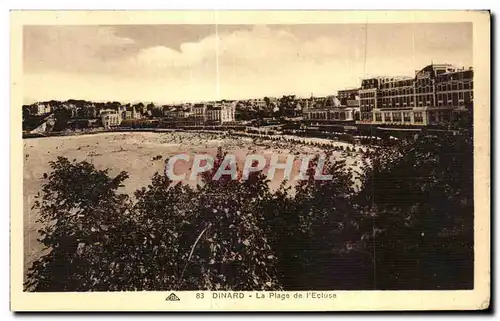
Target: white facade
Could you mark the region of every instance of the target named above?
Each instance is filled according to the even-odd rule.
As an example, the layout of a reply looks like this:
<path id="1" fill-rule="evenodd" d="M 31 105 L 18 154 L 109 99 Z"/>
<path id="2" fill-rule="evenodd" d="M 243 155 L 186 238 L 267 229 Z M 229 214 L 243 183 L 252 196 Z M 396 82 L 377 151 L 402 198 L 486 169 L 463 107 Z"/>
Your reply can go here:
<path id="1" fill-rule="evenodd" d="M 37 104 L 36 107 L 36 113 L 37 115 L 41 115 L 52 112 L 51 111 L 51 106 L 47 104 Z"/>
<path id="2" fill-rule="evenodd" d="M 227 103 L 215 103 L 214 105 L 200 104 L 195 104 L 192 109 L 193 111 L 191 115 L 199 122 L 202 123 L 209 121 L 209 122 L 222 123 L 231 122 L 235 120 L 236 103 L 232 102 L 232 103 L 225 102 Z"/>
<path id="3" fill-rule="evenodd" d="M 423 126 L 428 125 L 436 125 L 445 122 L 449 122 L 452 117 L 452 111 L 450 108 L 430 107 L 414 107 L 416 108 L 402 109 L 373 109 L 373 123 L 378 124 L 401 125 L 419 125 Z"/>
<path id="4" fill-rule="evenodd" d="M 130 111 L 129 109 L 128 111 L 122 112 L 122 119 L 125 120 L 136 120 L 141 118 L 141 115 L 134 110 Z"/>
<path id="5" fill-rule="evenodd" d="M 207 105 L 205 104 L 195 104 L 193 107 L 193 115 L 197 123 L 203 123 L 206 121 L 207 113 Z"/>
<path id="6" fill-rule="evenodd" d="M 226 103 L 228 104 L 223 104 L 221 110 L 221 121 L 222 123 L 226 122 L 230 122 L 235 121 L 235 116 L 236 104 L 234 103 Z"/>
<path id="7" fill-rule="evenodd" d="M 102 110 L 100 111 L 100 115 L 102 123 L 105 128 L 109 128 L 113 127 L 118 126 L 121 124 L 122 119 L 118 111 L 113 110 L 109 109 L 105 109 L 107 110 Z"/>
<path id="8" fill-rule="evenodd" d="M 336 108 L 316 109 L 308 110 L 304 112 L 304 118 L 309 120 L 318 121 L 355 121 L 359 117 L 360 109 L 358 108 L 353 108 L 349 107 L 347 108 Z"/>

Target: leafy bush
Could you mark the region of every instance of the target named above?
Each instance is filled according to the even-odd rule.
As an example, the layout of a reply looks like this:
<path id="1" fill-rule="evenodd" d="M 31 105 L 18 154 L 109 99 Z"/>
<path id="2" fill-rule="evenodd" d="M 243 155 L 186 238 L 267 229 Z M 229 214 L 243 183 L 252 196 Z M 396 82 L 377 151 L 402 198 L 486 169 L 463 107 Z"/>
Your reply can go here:
<path id="1" fill-rule="evenodd" d="M 62 157 L 51 163 L 52 170 L 34 207 L 38 210 L 44 227 L 40 230 L 40 240 L 50 251 L 34 263 L 24 284 L 27 291 L 108 291 L 141 290 L 252 290 L 368 289 L 473 289 L 473 161 L 472 138 L 465 135 L 440 137 L 422 136 L 411 142 L 400 142 L 389 148 L 365 153 L 361 176 L 340 160 L 327 164 L 324 173 L 333 175 L 333 180 L 319 181 L 312 179 L 318 157 L 310 163 L 308 180 L 301 181 L 292 189 L 284 183 L 274 192 L 269 189 L 268 182 L 261 172 L 252 173 L 248 180 L 233 180 L 226 176 L 212 181 L 212 176 L 221 165 L 225 154 L 219 149 L 213 171 L 204 174 L 200 183 L 195 187 L 173 182 L 165 175 L 155 174 L 148 186 L 137 190 L 132 198 L 117 191 L 128 175 L 123 172 L 114 177 L 86 162 L 71 162 Z"/>
<path id="2" fill-rule="evenodd" d="M 464 135 L 440 138 L 427 136 L 419 137 L 416 141 L 398 146 L 396 152 L 388 150 L 380 154 L 372 169 L 366 172 L 364 184 L 356 202 L 364 207 L 366 231 L 372 226 L 373 233 L 365 233 L 363 240 L 364 246 L 373 252 L 373 268 L 377 270 L 373 287 L 380 289 L 396 289 L 400 288 L 421 289 L 473 288 L 473 240 L 474 236 L 473 181 L 473 149 L 472 138 Z"/>
<path id="3" fill-rule="evenodd" d="M 42 235 L 40 241 L 51 251 L 33 264 L 25 284 L 26 289 L 37 291 L 99 291 L 191 289 L 224 290 L 275 290 L 281 288 L 276 280 L 274 268 L 277 259 L 260 228 L 259 219 L 254 213 L 259 212 L 263 195 L 269 191 L 262 176 L 256 175 L 248 181 L 210 181 L 205 178 L 205 183 L 194 189 L 182 184 L 173 184 L 166 176 L 155 174 L 149 186 L 135 192 L 136 203 L 132 203 L 127 195 L 117 194 L 116 190 L 127 177 L 124 172 L 111 179 L 106 171 L 99 171 L 89 162 L 73 163 L 64 158 L 58 158 L 57 162 L 50 162 L 53 171 L 44 187 L 41 201 L 37 201 L 34 207 L 40 210 L 40 219 L 45 227 L 38 232 Z"/>
<path id="4" fill-rule="evenodd" d="M 129 238 L 133 236 L 135 226 L 128 214 L 129 199 L 127 195 L 116 193 L 117 189 L 128 176 L 124 171 L 113 178 L 109 177 L 107 170 L 97 170 L 89 162 L 72 163 L 65 158 L 60 157 L 54 162 L 49 162 L 53 171 L 48 177 L 48 181 L 44 184 L 42 197 L 36 201 L 34 207 L 40 209 L 40 220 L 43 224 L 43 228 L 39 230 L 40 241 L 50 250 L 49 254 L 42 257 L 34 263 L 29 273 L 25 288 L 39 291 L 77 291 L 96 290 L 113 287 L 114 279 L 121 277 L 115 270 L 116 265 L 127 261 L 128 257 L 121 253 L 128 253 L 124 247 Z"/>

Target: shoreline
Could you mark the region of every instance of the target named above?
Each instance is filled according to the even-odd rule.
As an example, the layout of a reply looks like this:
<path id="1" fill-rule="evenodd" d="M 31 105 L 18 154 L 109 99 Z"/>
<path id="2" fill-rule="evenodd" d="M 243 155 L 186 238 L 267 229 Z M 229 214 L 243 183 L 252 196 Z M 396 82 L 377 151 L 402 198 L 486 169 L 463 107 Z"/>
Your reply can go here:
<path id="1" fill-rule="evenodd" d="M 138 129 L 126 128 L 121 129 L 103 130 L 80 132 L 59 132 L 46 135 L 37 134 L 39 135 L 27 136 L 23 135 L 23 139 L 29 140 L 31 139 L 63 137 L 82 137 L 96 135 L 128 133 L 184 133 L 222 135 L 232 137 L 266 140 L 275 142 L 292 143 L 297 143 L 303 145 L 314 146 L 326 148 L 333 148 L 342 146 L 344 148 L 348 147 L 357 149 L 361 152 L 365 152 L 371 149 L 375 149 L 380 146 L 369 144 L 365 144 L 353 142 L 348 142 L 344 140 L 317 137 L 311 136 L 307 137 L 291 134 L 269 134 L 265 132 L 259 133 L 249 132 L 245 131 L 208 129 L 174 129 L 142 128 Z"/>

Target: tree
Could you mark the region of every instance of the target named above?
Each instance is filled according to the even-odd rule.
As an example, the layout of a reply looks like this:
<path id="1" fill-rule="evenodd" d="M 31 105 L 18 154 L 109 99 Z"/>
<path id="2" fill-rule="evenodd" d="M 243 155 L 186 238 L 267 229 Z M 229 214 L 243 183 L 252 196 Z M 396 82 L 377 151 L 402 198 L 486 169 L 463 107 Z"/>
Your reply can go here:
<path id="1" fill-rule="evenodd" d="M 152 116 L 155 117 L 162 117 L 164 116 L 163 111 L 163 109 L 161 108 L 154 108 L 152 111 Z"/>
<path id="2" fill-rule="evenodd" d="M 265 201 L 269 196 L 269 188 L 262 173 L 254 173 L 246 180 L 232 179 L 227 175 L 218 180 L 213 180 L 214 174 L 222 164 L 225 155 L 219 147 L 213 170 L 202 176 L 202 184 L 198 185 L 194 198 L 190 202 L 194 208 L 194 231 L 185 235 L 191 239 L 186 240 L 187 244 L 196 244 L 192 251 L 192 255 L 186 266 L 184 284 L 189 289 L 195 289 L 200 288 L 210 290 L 277 290 L 281 288 L 276 276 L 276 270 L 277 259 L 262 228 L 262 213 Z M 196 236 L 201 237 L 196 243 Z"/>
<path id="3" fill-rule="evenodd" d="M 132 105 L 135 109 L 135 111 L 141 115 L 143 114 L 143 112 L 145 105 L 141 102 L 138 103 L 133 105 Z"/>
<path id="4" fill-rule="evenodd" d="M 49 105 L 53 107 L 53 108 L 58 107 L 61 105 L 61 102 L 57 100 L 51 100 L 47 102 Z"/>
<path id="5" fill-rule="evenodd" d="M 89 162 L 72 163 L 65 158 L 60 157 L 55 161 L 49 163 L 53 171 L 48 177 L 48 181 L 43 185 L 42 194 L 35 203 L 34 207 L 40 211 L 40 221 L 44 226 L 39 230 L 40 240 L 50 253 L 34 262 L 29 272 L 25 285 L 26 289 L 37 291 L 79 291 L 119 289 L 120 285 L 119 279 L 126 284 L 128 275 L 123 273 L 129 260 L 126 244 L 133 240 L 135 231 L 127 213 L 128 199 L 127 195 L 115 193 L 117 189 L 128 176 L 124 171 L 112 178 L 108 176 L 108 171 L 97 170 Z"/>
<path id="6" fill-rule="evenodd" d="M 149 185 L 136 191 L 133 199 L 116 191 L 128 175 L 123 172 L 114 177 L 86 162 L 71 162 L 62 157 L 51 163 L 52 171 L 43 187 L 42 194 L 35 204 L 43 224 L 40 241 L 48 248 L 49 253 L 35 262 L 30 270 L 25 285 L 26 289 L 34 291 L 209 290 L 412 289 L 471 289 L 473 285 L 474 242 L 473 173 L 473 145 L 471 132 L 465 131 L 457 135 L 432 136 L 423 135 L 365 155 L 362 173 L 357 173 L 344 161 L 337 159 L 327 163 L 324 173 L 333 175 L 331 180 L 314 180 L 318 158 L 311 160 L 308 172 L 309 178 L 298 183 L 293 190 L 284 183 L 276 192 L 271 191 L 262 172 L 254 172 L 244 181 L 239 171 L 235 178 L 227 174 L 216 180 L 212 179 L 219 168 L 227 165 L 224 161 L 226 155 L 219 148 L 212 171 L 203 174 L 196 188 L 172 181 L 165 175 L 155 173 Z"/>
<path id="7" fill-rule="evenodd" d="M 372 252 L 373 267 L 376 271 L 373 287 L 379 289 L 458 289 L 473 288 L 473 220 L 474 216 L 473 203 L 473 150 L 472 137 L 465 135 L 434 137 L 428 135 L 419 137 L 413 142 L 404 142 L 379 156 L 371 170 L 367 171 L 363 188 L 356 201 L 365 212 L 363 246 Z"/>
<path id="8" fill-rule="evenodd" d="M 52 171 L 43 187 L 43 194 L 33 207 L 40 210 L 41 223 L 45 226 L 39 231 L 41 241 L 50 253 L 33 263 L 24 288 L 34 291 L 101 291 L 195 289 L 220 290 L 280 290 L 274 271 L 276 258 L 260 227 L 259 216 L 253 215 L 259 211 L 260 196 L 268 191 L 266 183 L 259 177 L 247 182 L 229 180 L 215 181 L 206 179 L 195 190 L 183 184 L 174 184 L 166 175 L 154 174 L 150 185 L 136 191 L 134 202 L 126 195 L 115 192 L 129 175 L 123 172 L 115 177 L 109 177 L 107 170 L 98 170 L 88 162 L 71 162 L 64 158 L 58 158 L 57 162 L 51 162 Z M 228 198 L 224 195 L 239 195 L 234 198 Z"/>
<path id="9" fill-rule="evenodd" d="M 270 104 L 270 98 L 266 96 L 265 98 L 264 96 L 264 100 L 266 104 L 266 106 L 269 110 Z"/>
<path id="10" fill-rule="evenodd" d="M 67 102 L 67 103 L 75 105 L 77 108 L 81 108 L 85 106 L 88 102 L 84 100 L 78 99 L 69 99 Z"/>
<path id="11" fill-rule="evenodd" d="M 116 101 L 112 102 L 108 102 L 105 104 L 105 108 L 108 109 L 118 110 L 118 109 L 122 104 L 120 102 Z"/>
<path id="12" fill-rule="evenodd" d="M 188 206 L 195 192 L 188 186 L 180 184 L 173 184 L 167 176 L 156 173 L 153 177 L 150 186 L 135 191 L 136 202 L 133 213 L 135 220 L 140 223 L 137 227 L 137 233 L 141 234 L 145 241 L 137 243 L 132 250 L 136 253 L 135 259 L 131 264 L 142 267 L 133 280 L 144 290 L 167 290 L 186 287 L 181 281 L 184 277 L 182 270 L 190 250 L 185 234 L 193 233 L 192 214 Z"/>
<path id="13" fill-rule="evenodd" d="M 347 167 L 344 161 L 333 161 L 326 164 L 323 174 L 332 174 L 332 180 L 318 180 L 314 179 L 316 169 L 319 161 L 318 157 L 310 162 L 308 172 L 308 179 L 299 182 L 295 189 L 294 197 L 290 196 L 290 191 L 283 186 L 269 201 L 265 211 L 266 219 L 267 233 L 271 238 L 273 246 L 280 261 L 280 272 L 281 282 L 287 290 L 328 289 L 349 289 L 363 287 L 364 277 L 356 273 L 360 268 L 364 271 L 363 264 L 367 256 L 357 256 L 351 253 L 347 255 L 350 239 L 360 235 L 356 220 L 358 216 L 351 201 L 355 191 L 352 182 L 354 173 Z"/>
<path id="14" fill-rule="evenodd" d="M 30 106 L 28 105 L 23 105 L 22 108 L 22 116 L 23 122 L 29 118 L 30 118 L 31 114 L 30 110 Z"/>
<path id="15" fill-rule="evenodd" d="M 296 105 L 297 107 L 297 102 L 295 98 L 295 95 L 284 95 L 279 101 L 279 111 L 281 116 L 294 116 L 294 112 Z"/>
<path id="16" fill-rule="evenodd" d="M 66 129 L 67 129 L 69 120 L 70 120 L 72 114 L 70 110 L 66 108 L 59 108 L 54 111 L 54 116 L 55 122 L 54 126 L 53 131 L 62 131 Z"/>

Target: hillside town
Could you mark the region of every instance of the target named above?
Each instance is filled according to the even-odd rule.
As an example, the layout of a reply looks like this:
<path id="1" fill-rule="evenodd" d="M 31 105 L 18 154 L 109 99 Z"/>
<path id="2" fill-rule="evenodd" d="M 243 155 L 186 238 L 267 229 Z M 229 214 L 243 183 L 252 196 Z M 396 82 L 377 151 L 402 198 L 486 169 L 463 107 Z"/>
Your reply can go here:
<path id="1" fill-rule="evenodd" d="M 280 97 L 266 97 L 241 100 L 223 100 L 160 105 L 151 102 L 147 103 L 141 102 L 123 104 L 119 102 L 92 102 L 84 100 L 46 101 L 23 106 L 23 135 L 40 135 L 68 130 L 112 130 L 118 128 L 182 128 L 187 127 L 232 128 L 264 127 L 298 131 L 358 133 L 389 130 L 393 132 L 410 132 L 424 128 L 440 130 L 449 129 L 450 125 L 472 117 L 473 95 L 473 69 L 455 66 L 451 64 L 436 64 L 432 63 L 419 70 L 411 77 L 377 77 L 362 79 L 359 88 L 340 89 L 334 94 L 323 97 L 310 96 L 305 98 L 294 95 L 284 95 Z"/>

